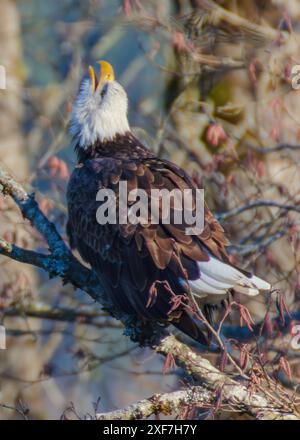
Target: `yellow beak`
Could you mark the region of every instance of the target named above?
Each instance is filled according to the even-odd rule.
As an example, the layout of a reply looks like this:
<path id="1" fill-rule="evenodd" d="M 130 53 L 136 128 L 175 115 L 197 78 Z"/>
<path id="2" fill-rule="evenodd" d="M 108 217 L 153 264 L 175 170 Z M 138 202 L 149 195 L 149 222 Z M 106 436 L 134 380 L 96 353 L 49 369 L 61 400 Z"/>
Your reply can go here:
<path id="1" fill-rule="evenodd" d="M 100 65 L 100 76 L 98 81 L 98 79 L 95 70 L 92 66 L 89 66 L 89 73 L 91 81 L 93 93 L 107 82 L 115 81 L 115 77 L 113 67 L 106 61 L 101 60 L 96 63 Z"/>

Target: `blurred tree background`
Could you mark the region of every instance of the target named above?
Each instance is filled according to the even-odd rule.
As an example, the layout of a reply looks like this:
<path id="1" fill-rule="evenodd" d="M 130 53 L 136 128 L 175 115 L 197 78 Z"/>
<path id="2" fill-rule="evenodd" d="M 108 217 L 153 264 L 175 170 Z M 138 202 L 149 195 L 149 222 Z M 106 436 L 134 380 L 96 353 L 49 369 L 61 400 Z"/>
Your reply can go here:
<path id="1" fill-rule="evenodd" d="M 68 121 L 73 100 L 88 65 L 99 59 L 106 59 L 114 66 L 117 78 L 127 91 L 130 103 L 129 118 L 136 135 L 159 155 L 173 161 L 188 171 L 205 191 L 209 207 L 218 215 L 231 241 L 230 254 L 233 262 L 262 276 L 284 293 L 295 322 L 299 316 L 300 268 L 299 210 L 300 120 L 299 92 L 291 86 L 293 66 L 300 64 L 300 5 L 298 0 L 219 0 L 109 0 L 66 0 L 59 2 L 32 0 L 2 0 L 0 19 L 1 64 L 7 69 L 7 90 L 0 90 L 0 163 L 29 189 L 33 188 L 42 209 L 65 237 L 66 209 L 65 195 L 68 176 L 76 162 L 68 132 Z M 0 269 L 0 318 L 7 331 L 7 350 L 0 350 L 0 402 L 12 408 L 0 407 L 0 418 L 19 418 L 28 410 L 31 418 L 76 417 L 94 413 L 94 405 L 97 401 L 102 412 L 124 406 L 154 393 L 177 389 L 185 378 L 176 369 L 162 375 L 163 360 L 149 350 L 138 348 L 123 335 L 121 324 L 109 317 L 84 294 L 56 279 L 49 280 L 45 274 L 1 257 Z M 262 340 L 267 367 L 286 386 L 296 390 L 300 375 L 299 352 L 290 348 L 290 331 L 283 333 L 273 320 L 277 313 L 274 293 L 272 302 L 267 298 L 258 298 L 246 304 L 256 322 L 264 322 L 265 331 L 273 337 Z M 8 199 L 0 196 L 1 236 L 30 250 L 45 247 L 41 238 L 20 215 Z M 216 364 L 220 363 L 219 353 L 208 353 L 208 358 Z M 239 324 L 239 317 L 233 314 L 228 322 L 233 325 Z M 288 360 L 291 377 L 283 367 L 282 357 Z M 254 353 L 254 344 L 248 343 L 249 354 Z"/>

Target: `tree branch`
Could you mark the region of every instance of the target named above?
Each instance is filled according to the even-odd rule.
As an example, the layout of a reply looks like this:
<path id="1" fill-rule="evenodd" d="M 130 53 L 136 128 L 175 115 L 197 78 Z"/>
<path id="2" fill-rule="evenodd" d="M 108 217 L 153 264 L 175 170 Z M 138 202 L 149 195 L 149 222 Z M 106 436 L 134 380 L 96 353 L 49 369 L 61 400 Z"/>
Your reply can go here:
<path id="1" fill-rule="evenodd" d="M 287 211 L 294 211 L 298 213 L 300 213 L 300 207 L 295 204 L 286 204 L 280 203 L 270 200 L 257 200 L 248 203 L 244 205 L 234 208 L 229 211 L 223 213 L 219 213 L 215 216 L 220 220 L 226 220 L 234 216 L 236 216 L 248 210 L 254 209 L 262 207 L 274 207 Z"/>
<path id="2" fill-rule="evenodd" d="M 280 419 L 285 420 L 300 420 L 300 416 L 295 409 L 292 401 L 286 402 L 281 394 L 279 398 L 275 392 L 264 389 L 254 392 L 248 387 L 232 379 L 213 366 L 209 361 L 198 354 L 186 345 L 181 343 L 173 336 L 168 336 L 162 340 L 156 348 L 156 351 L 166 356 L 171 354 L 175 359 L 177 364 L 190 373 L 194 379 L 200 381 L 210 390 L 215 392 L 219 390 L 222 394 L 222 401 L 230 405 L 234 408 L 238 407 L 240 411 L 244 411 L 257 419 L 266 420 Z"/>
<path id="3" fill-rule="evenodd" d="M 271 28 L 270 26 L 257 24 L 235 13 L 224 8 L 211 0 L 193 0 L 194 8 L 193 15 L 197 18 L 203 16 L 204 11 L 207 13 L 206 22 L 211 24 L 215 27 L 223 28 L 227 29 L 228 27 L 233 30 L 240 32 L 243 37 L 247 37 L 247 42 L 256 42 L 256 44 L 260 44 L 278 40 L 279 32 L 275 29 Z M 285 32 L 281 32 L 283 40 L 287 40 L 287 37 Z M 198 24 L 194 18 L 194 23 Z M 197 21 L 201 24 L 201 19 Z"/>
<path id="4" fill-rule="evenodd" d="M 266 154 L 281 151 L 289 150 L 293 151 L 297 151 L 300 150 L 300 145 L 298 144 L 292 144 L 284 143 L 271 147 L 261 147 L 249 144 L 249 143 L 242 142 L 242 144 L 251 149 L 259 153 Z"/>
<path id="5" fill-rule="evenodd" d="M 184 407 L 188 408 L 195 405 L 209 408 L 213 405 L 216 399 L 214 394 L 203 386 L 190 387 L 188 390 L 183 390 L 162 394 L 155 394 L 149 398 L 137 402 L 123 409 L 105 413 L 98 413 L 96 416 L 97 420 L 129 420 L 144 419 L 150 417 L 150 416 L 159 414 L 170 415 L 179 411 L 183 411 Z"/>
<path id="6" fill-rule="evenodd" d="M 0 169 L 0 183 L 2 187 L 2 192 L 11 196 L 19 207 L 22 213 L 41 234 L 49 244 L 50 254 L 46 255 L 32 251 L 22 249 L 3 240 L 0 241 L 0 253 L 16 260 L 42 268 L 51 276 L 60 276 L 64 282 L 69 282 L 87 293 L 114 317 L 122 321 L 126 328 L 127 335 L 141 344 L 146 343 L 154 348 L 154 340 L 156 351 L 165 356 L 173 356 L 178 365 L 182 367 L 198 381 L 202 383 L 209 390 L 203 394 L 209 397 L 213 393 L 222 394 L 222 402 L 246 412 L 254 417 L 262 419 L 299 419 L 299 415 L 294 406 L 292 399 L 286 399 L 283 391 L 278 398 L 279 386 L 274 390 L 256 388 L 255 392 L 217 369 L 207 360 L 172 336 L 163 336 L 164 333 L 159 325 L 151 325 L 147 327 L 135 317 L 129 316 L 114 308 L 100 281 L 94 272 L 82 265 L 73 255 L 60 236 L 55 227 L 40 210 L 33 196 L 29 196 L 22 187 L 7 173 Z M 161 408 L 164 402 L 168 402 L 168 408 L 173 411 L 177 407 L 174 402 L 180 402 L 184 396 L 180 391 L 170 402 L 167 396 L 159 398 L 160 403 L 153 407 L 146 404 L 145 414 Z M 203 401 L 202 394 L 198 392 L 196 401 L 201 405 Z M 145 342 L 144 335 L 146 329 L 148 333 Z"/>
<path id="7" fill-rule="evenodd" d="M 66 322 L 75 322 L 96 327 L 97 328 L 112 328 L 116 329 L 121 327 L 121 324 L 113 320 L 103 312 L 97 310 L 84 308 L 75 309 L 75 308 L 63 306 L 55 306 L 55 308 L 47 304 L 40 302 L 23 301 L 19 303 L 7 306 L 0 304 L 0 311 L 6 316 L 12 317 L 19 316 L 23 316 L 41 319 L 45 319 Z"/>
<path id="8" fill-rule="evenodd" d="M 34 265 L 46 271 L 50 277 L 58 276 L 62 278 L 64 283 L 70 282 L 74 287 L 82 289 L 114 317 L 122 322 L 126 328 L 125 332 L 134 341 L 141 343 L 152 343 L 162 334 L 163 330 L 159 325 L 151 324 L 145 326 L 145 323 L 134 316 L 128 315 L 115 308 L 109 297 L 106 293 L 99 279 L 94 272 L 81 264 L 73 255 L 58 232 L 54 224 L 49 221 L 45 215 L 41 212 L 33 194 L 29 195 L 19 183 L 14 180 L 10 174 L 0 168 L 0 183 L 3 195 L 10 195 L 18 206 L 24 218 L 28 219 L 31 223 L 48 243 L 50 254 L 44 254 L 22 249 L 1 239 L 0 242 L 0 254 L 7 256 L 17 261 Z"/>

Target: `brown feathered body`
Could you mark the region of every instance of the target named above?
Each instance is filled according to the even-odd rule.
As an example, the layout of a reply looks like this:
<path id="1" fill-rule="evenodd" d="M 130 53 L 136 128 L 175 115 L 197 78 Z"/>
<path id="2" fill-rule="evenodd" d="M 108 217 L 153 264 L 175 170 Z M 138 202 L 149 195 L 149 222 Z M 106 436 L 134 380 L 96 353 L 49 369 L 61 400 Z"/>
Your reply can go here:
<path id="1" fill-rule="evenodd" d="M 114 190 L 118 203 L 119 181 L 126 181 L 128 190 L 141 189 L 147 191 L 150 211 L 151 189 L 196 189 L 195 185 L 191 178 L 179 167 L 168 161 L 157 158 L 134 137 L 130 132 L 111 141 L 98 142 L 86 149 L 77 146 L 78 164 L 73 172 L 69 183 L 67 195 L 69 216 L 67 230 L 72 247 L 77 249 L 82 257 L 96 272 L 115 306 L 126 313 L 144 318 L 161 322 L 171 322 L 195 339 L 203 341 L 203 336 L 193 314 L 193 300 L 203 301 L 193 295 L 190 285 L 202 277 L 199 263 L 208 261 L 212 258 L 230 265 L 225 247 L 228 244 L 221 226 L 205 205 L 205 228 L 199 235 L 186 235 L 185 230 L 187 226 L 184 221 L 180 224 L 163 224 L 160 217 L 158 224 L 116 224 L 99 224 L 96 219 L 96 213 L 100 203 L 95 200 L 98 189 L 107 188 Z M 208 294 L 204 296 L 204 302 L 209 302 L 212 295 Z M 220 302 L 227 295 L 215 295 Z"/>

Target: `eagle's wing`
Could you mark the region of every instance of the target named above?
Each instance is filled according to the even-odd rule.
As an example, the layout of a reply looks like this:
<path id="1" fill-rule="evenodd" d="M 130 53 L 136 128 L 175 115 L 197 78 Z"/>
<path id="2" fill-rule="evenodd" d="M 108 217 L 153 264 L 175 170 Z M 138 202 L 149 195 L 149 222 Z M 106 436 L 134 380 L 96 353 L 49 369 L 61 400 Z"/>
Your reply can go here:
<path id="1" fill-rule="evenodd" d="M 108 188 L 114 191 L 119 202 L 119 181 L 126 181 L 128 191 L 142 189 L 148 193 L 148 213 L 153 201 L 151 194 L 152 189 L 180 190 L 191 189 L 195 190 L 195 185 L 185 172 L 170 162 L 153 158 L 141 160 L 120 160 L 113 158 L 100 158 L 87 161 L 73 172 L 68 189 L 68 206 L 69 212 L 68 229 L 71 245 L 79 250 L 80 254 L 96 271 L 109 290 L 116 305 L 126 312 L 141 315 L 147 319 L 174 320 L 186 332 L 197 339 L 200 337 L 186 313 L 185 300 L 181 295 L 186 294 L 202 301 L 214 302 L 222 300 L 231 289 L 250 295 L 257 294 L 261 288 L 268 290 L 270 286 L 263 281 L 231 266 L 228 260 L 225 248 L 228 244 L 221 226 L 213 216 L 206 205 L 204 211 L 205 222 L 203 231 L 197 235 L 185 235 L 186 228 L 190 226 L 184 222 L 178 224 L 174 223 L 175 210 L 179 208 L 173 204 L 171 211 L 170 224 L 164 224 L 161 206 L 156 224 L 149 222 L 145 224 L 115 224 L 100 225 L 96 219 L 97 210 L 100 204 L 96 200 L 96 195 L 99 189 Z"/>

